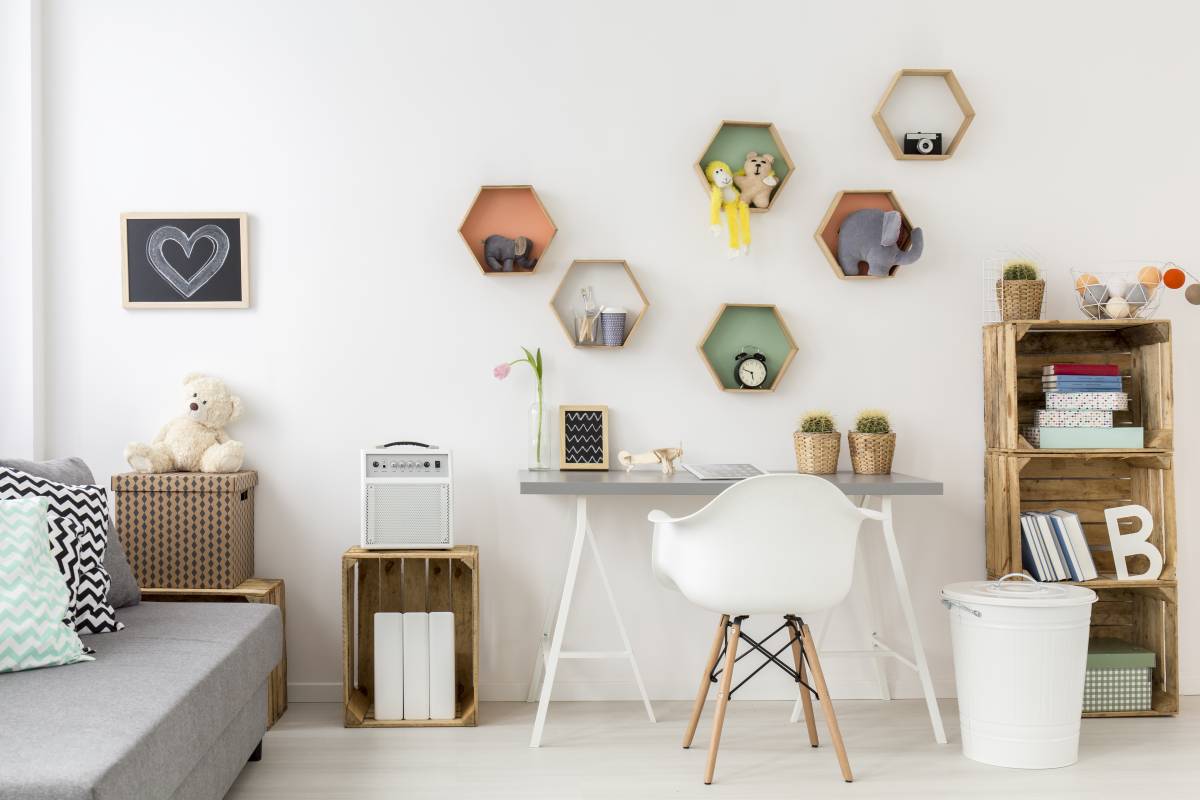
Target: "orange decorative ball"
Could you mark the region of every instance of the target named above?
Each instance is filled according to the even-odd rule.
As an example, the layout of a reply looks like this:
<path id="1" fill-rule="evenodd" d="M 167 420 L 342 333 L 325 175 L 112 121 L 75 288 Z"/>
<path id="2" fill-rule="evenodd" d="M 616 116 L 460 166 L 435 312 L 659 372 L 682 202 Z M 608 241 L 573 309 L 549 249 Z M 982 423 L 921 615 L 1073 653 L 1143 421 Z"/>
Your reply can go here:
<path id="1" fill-rule="evenodd" d="M 1157 286 L 1162 280 L 1162 274 L 1161 270 L 1154 266 L 1144 266 L 1137 272 L 1137 281 L 1144 286 Z"/>
<path id="2" fill-rule="evenodd" d="M 1095 276 L 1089 273 L 1084 273 L 1077 278 L 1075 282 L 1075 286 L 1078 293 L 1083 295 L 1088 286 L 1095 285 L 1100 283 L 1099 279 Z"/>
<path id="3" fill-rule="evenodd" d="M 1163 282 L 1169 289 L 1178 289 L 1184 285 L 1186 278 L 1185 274 L 1181 269 L 1175 268 L 1171 268 L 1166 271 L 1163 277 Z"/>

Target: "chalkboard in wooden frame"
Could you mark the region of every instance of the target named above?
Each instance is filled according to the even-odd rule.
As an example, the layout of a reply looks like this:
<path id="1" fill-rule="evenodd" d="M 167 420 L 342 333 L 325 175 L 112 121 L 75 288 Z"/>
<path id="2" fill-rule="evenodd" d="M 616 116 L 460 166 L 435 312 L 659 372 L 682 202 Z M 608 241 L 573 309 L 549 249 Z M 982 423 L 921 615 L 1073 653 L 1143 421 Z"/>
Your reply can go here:
<path id="1" fill-rule="evenodd" d="M 559 411 L 560 449 L 560 470 L 607 470 L 609 466 L 609 416 L 608 407 L 603 405 L 560 405 Z"/>
<path id="2" fill-rule="evenodd" d="M 249 308 L 249 274 L 247 214 L 234 212 L 187 213 L 171 212 L 129 212 L 121 215 L 123 307 L 129 308 Z"/>

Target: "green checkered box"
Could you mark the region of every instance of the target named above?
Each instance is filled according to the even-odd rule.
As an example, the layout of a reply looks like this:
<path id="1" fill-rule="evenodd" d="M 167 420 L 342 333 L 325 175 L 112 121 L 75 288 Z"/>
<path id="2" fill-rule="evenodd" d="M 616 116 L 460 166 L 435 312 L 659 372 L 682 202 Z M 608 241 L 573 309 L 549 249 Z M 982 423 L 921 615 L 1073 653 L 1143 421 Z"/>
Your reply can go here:
<path id="1" fill-rule="evenodd" d="M 1083 702 L 1083 712 L 1143 711 L 1151 709 L 1153 689 L 1153 672 L 1156 662 L 1155 652 L 1118 639 L 1100 638 L 1089 642 Z"/>

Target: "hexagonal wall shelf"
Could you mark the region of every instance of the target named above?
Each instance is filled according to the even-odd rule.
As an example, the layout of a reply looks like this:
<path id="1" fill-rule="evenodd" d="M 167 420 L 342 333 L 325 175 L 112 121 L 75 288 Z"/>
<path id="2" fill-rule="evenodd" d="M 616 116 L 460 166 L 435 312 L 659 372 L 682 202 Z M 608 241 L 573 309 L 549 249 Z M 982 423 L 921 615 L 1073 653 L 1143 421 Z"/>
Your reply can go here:
<path id="1" fill-rule="evenodd" d="M 512 275 L 531 274 L 539 264 L 558 230 L 533 187 L 528 185 L 485 186 L 481 187 L 460 225 L 459 233 L 484 275 Z M 530 269 L 515 268 L 510 272 L 496 270 L 489 266 L 484 256 L 484 239 L 495 234 L 511 238 L 525 236 L 532 242 L 532 256 L 537 260 Z"/>
<path id="2" fill-rule="evenodd" d="M 860 275 L 846 275 L 837 261 L 838 233 L 843 220 L 853 212 L 866 209 L 895 210 L 900 211 L 902 220 L 900 236 L 898 242 L 902 249 L 907 249 L 913 226 L 893 190 L 844 190 L 837 193 L 814 235 L 817 244 L 837 277 L 848 280 L 867 279 L 871 280 L 894 276 L 897 268 L 893 267 L 891 274 L 887 276 L 865 275 L 866 263 L 859 262 Z"/>
<path id="3" fill-rule="evenodd" d="M 872 115 L 873 120 L 894 158 L 898 160 L 930 161 L 945 160 L 953 156 L 959 145 L 966 131 L 974 119 L 975 112 L 953 71 L 949 69 L 910 69 L 899 70 L 889 84 L 884 94 Z M 885 109 L 902 83 L 912 79 L 932 79 L 942 79 L 962 115 L 961 123 L 947 145 L 943 142 L 942 154 L 933 155 L 907 154 L 903 152 L 902 142 L 891 130 L 885 118 Z M 918 131 L 901 131 L 902 136 L 905 133 Z"/>
<path id="4" fill-rule="evenodd" d="M 798 349 L 777 307 L 770 304 L 722 304 L 696 348 L 718 387 L 727 392 L 760 393 L 775 391 L 796 354 Z M 764 354 L 768 373 L 767 381 L 761 389 L 740 388 L 735 377 L 736 356 L 747 347 L 755 348 Z"/>
<path id="5" fill-rule="evenodd" d="M 751 206 L 751 212 L 764 212 L 769 210 L 783 189 L 794 170 L 794 165 L 774 124 L 767 122 L 726 121 L 718 126 L 706 149 L 694 165 L 705 192 L 709 191 L 709 183 L 704 174 L 704 168 L 713 160 L 725 161 L 735 172 L 742 170 L 748 152 L 769 153 L 775 157 L 773 168 L 780 183 L 772 190 L 766 207 Z"/>
<path id="6" fill-rule="evenodd" d="M 572 346 L 587 349 L 617 349 L 626 345 L 639 325 L 649 306 L 649 302 L 628 263 L 620 259 L 580 259 L 572 262 L 566 271 L 550 302 L 550 306 Z M 626 313 L 623 329 L 618 333 L 613 329 L 610 343 L 606 343 L 602 319 L 593 321 L 590 325 L 583 320 L 583 304 L 580 293 L 582 289 L 591 286 L 595 302 L 602 308 L 622 308 Z"/>

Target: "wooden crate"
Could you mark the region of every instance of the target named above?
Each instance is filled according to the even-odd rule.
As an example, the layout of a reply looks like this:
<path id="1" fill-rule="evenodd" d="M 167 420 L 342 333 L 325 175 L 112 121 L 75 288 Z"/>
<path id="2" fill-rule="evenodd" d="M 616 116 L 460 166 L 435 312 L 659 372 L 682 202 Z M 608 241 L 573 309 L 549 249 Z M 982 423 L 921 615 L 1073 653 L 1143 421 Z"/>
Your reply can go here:
<path id="1" fill-rule="evenodd" d="M 287 709 L 286 615 L 285 586 L 283 579 L 251 578 L 236 587 L 227 589 L 183 588 L 141 588 L 142 601 L 249 603 L 263 603 L 278 606 L 283 618 L 285 635 L 283 652 L 280 662 L 270 674 L 268 688 L 268 728 L 272 727 Z"/>
<path id="2" fill-rule="evenodd" d="M 449 550 L 368 550 L 352 547 L 342 555 L 343 671 L 344 727 L 390 727 L 473 726 L 477 724 L 479 673 L 479 569 L 477 545 L 462 545 Z M 452 720 L 375 720 L 373 712 L 373 613 L 406 611 L 450 611 L 454 612 L 456 709 Z"/>
<path id="3" fill-rule="evenodd" d="M 1179 710 L 1178 619 L 1177 588 L 1173 586 L 1098 588 L 1099 600 L 1093 605 L 1090 638 L 1113 637 L 1145 647 L 1155 653 L 1156 663 L 1153 675 L 1154 684 L 1151 709 L 1145 711 L 1087 712 L 1084 717 L 1175 716 Z"/>
<path id="4" fill-rule="evenodd" d="M 1114 424 L 1144 427 L 1146 450 L 1172 450 L 1173 418 L 1171 343 L 1170 321 L 1161 320 L 1054 321 L 1011 322 L 986 325 L 983 330 L 986 446 L 993 449 L 1035 450 L 1019 432 L 1019 426 L 1033 424 L 1035 411 L 1045 405 L 1041 382 L 1042 367 L 1054 363 L 1113 363 L 1119 366 L 1130 401 L 1129 411 L 1116 413 Z"/>
<path id="5" fill-rule="evenodd" d="M 1136 454 L 1109 452 L 1084 455 L 1034 451 L 1024 453 L 990 450 L 985 457 L 985 517 L 987 569 L 990 579 L 1022 570 L 1020 512 L 1066 510 L 1079 514 L 1101 581 L 1088 582 L 1090 586 L 1102 586 L 1104 581 L 1117 583 L 1104 514 L 1105 509 L 1133 503 L 1147 507 L 1155 523 L 1149 541 L 1163 554 L 1164 568 L 1159 580 L 1136 583 L 1154 586 L 1173 585 L 1176 578 L 1176 532 L 1173 457 L 1166 453 Z M 1148 564 L 1144 556 L 1135 556 L 1128 561 L 1131 573 L 1142 572 Z M 1122 520 L 1123 531 L 1137 527 L 1137 520 Z"/>

